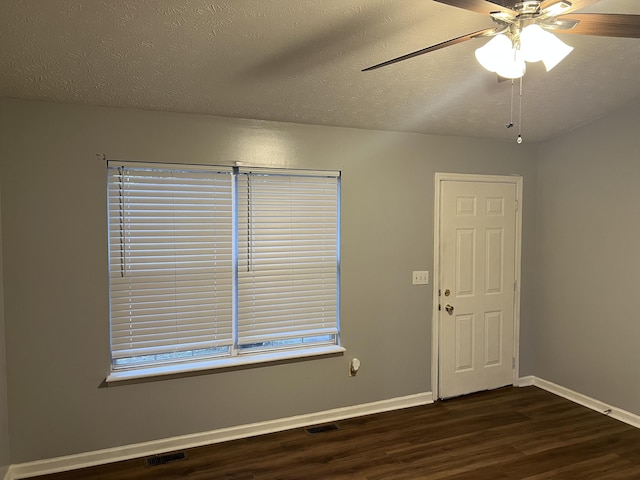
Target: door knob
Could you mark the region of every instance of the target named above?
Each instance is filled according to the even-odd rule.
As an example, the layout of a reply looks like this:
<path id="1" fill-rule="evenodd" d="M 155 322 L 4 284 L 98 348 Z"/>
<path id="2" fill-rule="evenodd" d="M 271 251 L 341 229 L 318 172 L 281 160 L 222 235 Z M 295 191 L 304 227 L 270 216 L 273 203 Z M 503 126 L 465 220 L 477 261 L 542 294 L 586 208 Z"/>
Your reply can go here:
<path id="1" fill-rule="evenodd" d="M 453 314 L 454 308 L 452 305 L 448 304 L 446 305 L 445 306 L 445 310 L 451 315 Z"/>

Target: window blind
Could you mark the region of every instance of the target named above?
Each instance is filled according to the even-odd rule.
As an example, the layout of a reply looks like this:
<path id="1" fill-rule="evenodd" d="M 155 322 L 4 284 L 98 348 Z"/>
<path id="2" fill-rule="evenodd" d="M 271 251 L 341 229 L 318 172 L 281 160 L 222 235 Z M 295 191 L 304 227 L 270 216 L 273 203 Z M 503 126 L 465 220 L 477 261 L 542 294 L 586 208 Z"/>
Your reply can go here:
<path id="1" fill-rule="evenodd" d="M 186 170 L 176 166 L 169 168 L 146 168 L 110 163 L 108 167 L 108 200 L 112 355 L 114 366 L 126 366 L 135 362 L 151 363 L 230 351 L 233 340 L 233 184 L 231 171 Z"/>
<path id="2" fill-rule="evenodd" d="M 338 325 L 338 295 L 339 177 L 333 175 L 273 174 L 240 170 L 237 181 L 238 227 L 238 292 L 237 323 L 239 348 L 266 348 L 310 342 L 337 343 Z"/>

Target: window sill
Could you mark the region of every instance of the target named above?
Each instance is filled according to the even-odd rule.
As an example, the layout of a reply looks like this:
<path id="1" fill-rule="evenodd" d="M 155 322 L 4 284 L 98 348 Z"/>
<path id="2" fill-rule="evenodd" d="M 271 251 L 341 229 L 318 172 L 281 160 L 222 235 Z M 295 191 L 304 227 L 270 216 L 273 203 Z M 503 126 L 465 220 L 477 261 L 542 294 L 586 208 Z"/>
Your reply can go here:
<path id="1" fill-rule="evenodd" d="M 234 367 L 249 366 L 255 364 L 259 364 L 312 357 L 338 354 L 347 351 L 344 347 L 332 345 L 301 350 L 292 350 L 226 358 L 219 358 L 196 362 L 150 367 L 112 372 L 105 380 L 108 383 L 179 374 Z"/>

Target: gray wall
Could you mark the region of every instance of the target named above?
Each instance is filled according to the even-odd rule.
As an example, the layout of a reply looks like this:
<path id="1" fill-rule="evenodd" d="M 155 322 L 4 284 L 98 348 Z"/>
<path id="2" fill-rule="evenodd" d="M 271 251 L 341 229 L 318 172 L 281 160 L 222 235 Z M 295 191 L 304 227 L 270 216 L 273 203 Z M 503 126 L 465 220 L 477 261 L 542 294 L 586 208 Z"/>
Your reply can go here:
<path id="1" fill-rule="evenodd" d="M 8 405 L 6 374 L 6 360 L 4 314 L 3 289 L 2 247 L 2 231 L 1 202 L 2 192 L 0 187 L 0 478 L 3 478 L 5 472 L 10 460 L 9 449 Z"/>
<path id="2" fill-rule="evenodd" d="M 0 141 L 5 308 L 10 416 L 11 463 L 17 463 L 301 414 L 431 391 L 431 287 L 411 286 L 411 270 L 433 270 L 433 187 L 435 171 L 523 175 L 525 185 L 522 305 L 522 332 L 524 340 L 532 333 L 533 298 L 534 243 L 536 176 L 536 147 L 472 139 L 440 137 L 224 119 L 213 117 L 53 104 L 5 99 L 0 100 Z M 109 370 L 105 166 L 95 155 L 102 152 L 115 159 L 199 163 L 246 162 L 250 164 L 342 169 L 342 337 L 346 356 L 100 388 Z M 522 345 L 521 374 L 533 374 L 533 347 L 525 340 Z M 363 362 L 358 377 L 348 378 L 348 360 L 357 355 Z"/>
<path id="3" fill-rule="evenodd" d="M 636 104 L 542 146 L 540 152 L 538 186 L 536 287 L 537 303 L 535 332 L 536 358 L 535 375 L 640 415 L 640 317 L 636 303 L 640 285 L 640 136 L 637 129 L 640 124 L 640 104 Z"/>

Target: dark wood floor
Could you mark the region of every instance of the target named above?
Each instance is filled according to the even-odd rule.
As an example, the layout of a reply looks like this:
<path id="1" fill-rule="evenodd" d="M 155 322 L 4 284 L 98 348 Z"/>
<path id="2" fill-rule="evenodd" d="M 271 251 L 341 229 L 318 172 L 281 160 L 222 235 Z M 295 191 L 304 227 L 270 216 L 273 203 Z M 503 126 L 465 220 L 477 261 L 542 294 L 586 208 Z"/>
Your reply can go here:
<path id="1" fill-rule="evenodd" d="M 419 479 L 470 480 L 498 480 L 587 479 L 591 480 L 640 479 L 640 430 L 575 404 L 535 387 L 500 389 L 418 407 L 337 422 L 338 430 L 311 435 L 299 429 L 187 450 L 185 459 L 158 466 L 147 467 L 143 458 L 38 478 L 52 480 L 99 479 L 110 480 L 141 479 L 274 480 L 338 479 L 363 480 L 415 480 Z"/>

